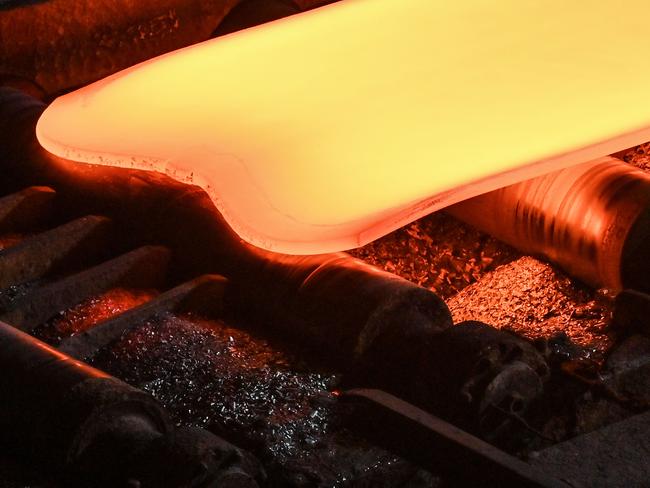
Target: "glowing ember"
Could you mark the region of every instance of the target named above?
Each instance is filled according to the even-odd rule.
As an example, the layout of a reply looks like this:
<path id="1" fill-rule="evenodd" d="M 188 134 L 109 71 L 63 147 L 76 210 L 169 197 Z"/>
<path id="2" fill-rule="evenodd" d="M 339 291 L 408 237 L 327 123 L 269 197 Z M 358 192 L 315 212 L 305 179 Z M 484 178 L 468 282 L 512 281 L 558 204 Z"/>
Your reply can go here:
<path id="1" fill-rule="evenodd" d="M 185 49 L 142 64 L 56 100 L 42 116 L 37 129 L 39 141 L 51 152 L 77 161 L 154 170 L 203 186 L 235 230 L 246 240 L 270 250 L 293 253 L 315 253 L 357 247 L 427 213 L 463 199 L 559 168 L 596 158 L 650 139 L 649 64 L 637 62 L 650 48 L 650 37 L 643 23 L 650 4 L 638 0 L 622 9 L 619 2 L 532 2 L 471 0 L 466 2 L 369 0 L 344 2 Z"/>

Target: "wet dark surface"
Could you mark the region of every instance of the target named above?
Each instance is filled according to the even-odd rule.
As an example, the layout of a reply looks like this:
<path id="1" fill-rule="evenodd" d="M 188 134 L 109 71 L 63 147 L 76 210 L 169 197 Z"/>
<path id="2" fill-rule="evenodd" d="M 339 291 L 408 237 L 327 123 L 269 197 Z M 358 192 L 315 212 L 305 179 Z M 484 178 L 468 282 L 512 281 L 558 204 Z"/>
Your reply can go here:
<path id="1" fill-rule="evenodd" d="M 96 358 L 94 365 L 151 393 L 168 409 L 178 424 L 205 427 L 232 442 L 255 453 L 265 464 L 272 483 L 278 486 L 436 486 L 435 478 L 379 448 L 370 445 L 345 428 L 346 410 L 340 406 L 334 393 L 338 379 L 335 373 L 310 370 L 305 362 L 273 346 L 263 339 L 221 322 L 192 317 L 167 314 L 143 324 L 122 338 L 119 342 Z"/>
<path id="2" fill-rule="evenodd" d="M 11 308 L 13 303 L 19 300 L 40 285 L 44 283 L 43 280 L 39 280 L 17 285 L 13 285 L 0 291 L 0 314 L 5 312 Z"/>

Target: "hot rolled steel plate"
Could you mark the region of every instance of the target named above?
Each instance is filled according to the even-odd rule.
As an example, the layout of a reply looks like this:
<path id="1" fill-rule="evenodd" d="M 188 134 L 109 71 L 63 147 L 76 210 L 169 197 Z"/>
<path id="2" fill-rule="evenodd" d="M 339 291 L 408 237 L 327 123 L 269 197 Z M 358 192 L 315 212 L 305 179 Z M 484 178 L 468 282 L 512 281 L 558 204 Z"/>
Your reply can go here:
<path id="1" fill-rule="evenodd" d="M 203 187 L 234 229 L 246 240 L 270 250 L 300 255 L 358 247 L 432 211 L 495 188 L 618 151 L 650 139 L 650 64 L 641 62 L 650 48 L 650 34 L 645 25 L 650 6 L 646 1 L 621 2 L 481 0 L 451 3 L 435 0 L 349 0 L 190 47 L 143 63 L 58 99 L 45 112 L 37 128 L 39 141 L 52 153 L 81 162 L 156 170 Z"/>

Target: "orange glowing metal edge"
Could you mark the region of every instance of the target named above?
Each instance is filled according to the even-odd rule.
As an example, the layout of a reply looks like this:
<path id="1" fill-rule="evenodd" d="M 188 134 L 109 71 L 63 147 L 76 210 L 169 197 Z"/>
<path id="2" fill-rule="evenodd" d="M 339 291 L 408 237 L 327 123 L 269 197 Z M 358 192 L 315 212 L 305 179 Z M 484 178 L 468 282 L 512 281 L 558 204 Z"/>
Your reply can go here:
<path id="1" fill-rule="evenodd" d="M 202 186 L 238 234 L 255 245 L 278 252 L 310 254 L 358 247 L 436 209 L 517 181 L 596 158 L 650 139 L 650 63 L 643 62 L 650 50 L 649 1 L 574 1 L 468 0 L 461 2 L 429 0 L 351 0 L 200 44 L 146 62 L 53 101 L 36 126 L 39 141 L 48 151 L 80 162 L 155 170 Z"/>

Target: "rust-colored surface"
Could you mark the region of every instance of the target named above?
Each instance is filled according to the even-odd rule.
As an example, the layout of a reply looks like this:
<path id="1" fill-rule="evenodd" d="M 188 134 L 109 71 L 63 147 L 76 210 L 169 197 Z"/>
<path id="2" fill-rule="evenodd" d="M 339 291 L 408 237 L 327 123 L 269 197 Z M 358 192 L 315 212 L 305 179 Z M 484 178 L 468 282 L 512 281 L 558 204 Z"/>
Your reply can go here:
<path id="1" fill-rule="evenodd" d="M 21 242 L 25 237 L 23 234 L 19 233 L 11 232 L 13 233 L 8 233 L 0 235 L 0 251 L 11 247 Z"/>
<path id="2" fill-rule="evenodd" d="M 552 266 L 529 256 L 524 256 L 489 273 L 447 301 L 455 321 L 479 320 L 500 328 L 508 328 L 529 339 L 546 338 L 563 332 L 576 344 L 592 349 L 596 352 L 603 352 L 613 343 L 606 330 L 611 310 L 611 301 L 604 295 L 574 281 Z"/>
<path id="3" fill-rule="evenodd" d="M 63 337 L 68 337 L 86 330 L 98 323 L 151 300 L 158 293 L 153 290 L 141 290 L 116 288 L 98 296 L 89 299 L 70 309 L 64 311 L 58 316 L 51 320 L 48 325 L 41 330 L 39 335 L 46 340 L 57 342 Z"/>
<path id="4" fill-rule="evenodd" d="M 571 341 L 597 355 L 602 355 L 613 343 L 607 329 L 611 304 L 607 296 L 569 277 L 555 266 L 521 254 L 516 250 L 446 214 L 436 212 L 351 253 L 379 267 L 433 290 L 446 300 L 456 323 L 466 320 L 480 320 L 498 328 L 509 328 L 529 339 L 550 338 L 558 334 L 566 334 Z"/>
<path id="5" fill-rule="evenodd" d="M 9 77 L 28 80 L 36 83 L 49 95 L 74 87 L 83 85 L 155 56 L 207 39 L 223 18 L 240 0 L 159 0 L 147 2 L 128 0 L 50 0 L 38 3 L 24 2 L 22 6 L 2 11 L 0 17 L 0 79 Z"/>
<path id="6" fill-rule="evenodd" d="M 441 212 L 437 212 L 421 219 L 363 247 L 349 251 L 349 253 L 370 263 L 432 290 L 445 299 L 451 297 L 464 288 L 479 279 L 488 272 L 519 257 L 520 253 L 490 236 L 475 229 Z"/>
<path id="7" fill-rule="evenodd" d="M 648 142 L 622 152 L 617 154 L 618 157 L 635 166 L 648 172 L 650 172 L 650 142 Z"/>

